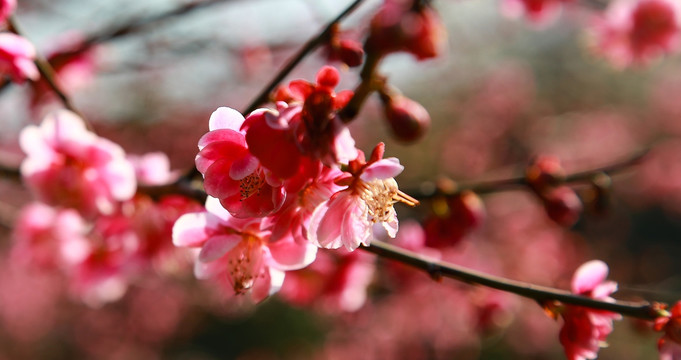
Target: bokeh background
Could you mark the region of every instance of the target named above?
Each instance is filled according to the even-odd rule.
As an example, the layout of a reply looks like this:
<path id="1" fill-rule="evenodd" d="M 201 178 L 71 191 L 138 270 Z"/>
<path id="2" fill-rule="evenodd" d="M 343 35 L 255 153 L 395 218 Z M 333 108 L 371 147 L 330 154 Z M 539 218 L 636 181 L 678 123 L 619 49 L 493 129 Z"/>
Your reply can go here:
<path id="1" fill-rule="evenodd" d="M 379 141 L 385 141 L 388 155 L 399 157 L 406 170 L 398 179 L 403 189 L 426 189 L 443 176 L 466 183 L 521 175 L 532 156 L 547 154 L 558 156 L 569 173 L 613 164 L 650 148 L 643 162 L 613 176 L 608 205 L 603 209 L 589 201 L 590 184 L 575 187 L 585 203 L 579 222 L 567 229 L 550 220 L 536 196 L 526 189 L 483 195 L 487 218 L 480 227 L 437 249 L 444 260 L 494 274 L 544 285 L 568 288 L 572 272 L 583 262 L 596 258 L 606 261 L 620 287 L 617 298 L 674 302 L 681 297 L 680 261 L 681 215 L 681 61 L 673 55 L 640 67 L 618 70 L 590 51 L 589 26 L 599 5 L 586 3 L 567 8 L 554 23 L 542 26 L 502 16 L 497 0 L 433 1 L 448 30 L 448 49 L 442 57 L 422 62 L 407 54 L 390 55 L 380 67 L 390 83 L 429 110 L 433 125 L 420 142 L 408 146 L 391 138 L 377 98 L 371 98 L 350 128 L 359 148 L 368 151 Z M 358 260 L 364 273 L 346 276 L 371 279 L 357 286 L 351 298 L 362 305 L 354 311 L 341 311 L 333 300 L 285 291 L 257 306 L 226 301 L 212 285 L 195 280 L 186 267 L 160 277 L 152 273 L 135 280 L 122 299 L 93 309 L 65 292 L 65 279 L 58 274 L 11 267 L 6 260 L 12 246 L 13 223 L 31 196 L 15 177 L 0 179 L 0 359 L 338 359 L 553 359 L 563 357 L 558 338 L 560 323 L 548 317 L 536 303 L 516 296 L 448 280 L 437 282 L 417 271 L 363 253 Z M 198 139 L 207 129 L 207 118 L 219 105 L 243 109 L 291 54 L 351 2 L 344 0 L 276 0 L 222 1 L 161 21 L 150 21 L 154 16 L 187 3 L 169 0 L 137 1 L 21 0 L 16 16 L 28 37 L 44 55 L 68 45 L 69 41 L 116 28 L 137 19 L 146 25 L 128 34 L 99 42 L 87 54 L 87 58 L 62 76 L 75 103 L 93 123 L 97 133 L 122 145 L 128 153 L 166 152 L 174 170 L 192 168 Z M 18 145 L 18 133 L 26 124 L 38 124 L 44 115 L 61 104 L 30 85 L 7 85 L 0 95 L 0 153 L 5 164 L 17 165 L 23 156 Z M 656 357 L 656 337 L 647 323 L 628 319 L 618 322 L 600 359 L 650 359 Z M 424 233 L 418 223 L 431 215 L 431 204 L 427 203 L 414 210 L 399 208 L 402 235 L 395 241 L 405 246 Z M 329 254 L 321 254 L 321 265 L 292 274 L 287 281 L 340 282 L 327 275 L 343 265 Z M 360 40 L 379 1 L 367 0 L 341 27 Z M 321 50 L 311 54 L 287 79 L 312 80 L 325 61 Z M 358 81 L 357 71 L 338 65 L 342 79 L 338 89 L 353 89 Z"/>

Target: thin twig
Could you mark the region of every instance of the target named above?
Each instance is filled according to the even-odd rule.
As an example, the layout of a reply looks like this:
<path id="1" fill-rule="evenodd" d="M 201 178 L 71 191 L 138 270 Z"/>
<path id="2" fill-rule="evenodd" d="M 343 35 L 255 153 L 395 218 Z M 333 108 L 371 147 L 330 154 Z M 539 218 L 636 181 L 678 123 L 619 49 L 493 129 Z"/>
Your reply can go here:
<path id="1" fill-rule="evenodd" d="M 37 53 L 34 62 L 38 69 L 41 76 L 67 109 L 75 113 L 81 117 L 89 129 L 92 130 L 92 126 L 82 114 L 75 106 L 69 97 L 59 84 L 54 68 L 50 64 L 40 53 Z M 9 29 L 16 34 L 25 38 L 26 38 L 15 16 L 13 15 L 9 17 L 8 22 Z"/>
<path id="2" fill-rule="evenodd" d="M 370 246 L 361 246 L 362 249 L 380 256 L 406 264 L 428 272 L 431 276 L 446 277 L 473 284 L 477 284 L 512 293 L 535 300 L 542 304 L 552 301 L 558 301 L 562 303 L 615 312 L 624 315 L 641 319 L 652 320 L 660 316 L 659 310 L 653 304 L 646 302 L 627 302 L 623 301 L 607 302 L 573 294 L 567 291 L 508 279 L 483 273 L 445 262 L 434 260 L 422 255 L 379 241 L 373 240 Z"/>
<path id="3" fill-rule="evenodd" d="M 355 0 L 342 12 L 335 18 L 325 26 L 323 30 L 312 38 L 295 54 L 246 108 L 243 113 L 247 114 L 257 109 L 259 105 L 266 102 L 274 89 L 308 54 L 318 46 L 326 41 L 331 34 L 334 26 L 358 7 L 363 0 Z"/>
<path id="4" fill-rule="evenodd" d="M 478 182 L 466 184 L 458 184 L 452 189 L 448 191 L 444 191 L 440 189 L 435 189 L 426 192 L 417 190 L 407 190 L 406 192 L 418 199 L 423 200 L 439 196 L 452 196 L 458 194 L 463 191 L 471 191 L 480 194 L 484 194 L 518 189 L 529 185 L 525 177 L 514 177 L 505 179 Z M 567 184 L 575 184 L 591 181 L 595 175 L 602 173 L 610 175 L 623 171 L 642 162 L 650 152 L 650 147 L 622 161 L 606 166 L 567 175 L 563 182 Z"/>

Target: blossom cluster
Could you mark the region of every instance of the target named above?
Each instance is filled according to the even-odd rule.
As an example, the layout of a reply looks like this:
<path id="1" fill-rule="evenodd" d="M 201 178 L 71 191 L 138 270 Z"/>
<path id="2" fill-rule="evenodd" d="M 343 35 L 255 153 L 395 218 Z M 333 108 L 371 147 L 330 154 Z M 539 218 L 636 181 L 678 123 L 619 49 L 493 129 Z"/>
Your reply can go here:
<path id="1" fill-rule="evenodd" d="M 169 169 L 168 159 L 160 152 L 139 157 L 127 156 L 120 146 L 89 131 L 80 117 L 67 110 L 61 110 L 48 115 L 39 126 L 30 125 L 21 132 L 20 144 L 27 156 L 21 167 L 22 177 L 39 201 L 26 207 L 20 215 L 14 234 L 13 260 L 22 265 L 35 267 L 48 271 L 60 270 L 67 278 L 73 295 L 92 305 L 115 300 L 123 295 L 129 282 L 149 268 L 162 269 L 179 260 L 169 240 L 173 222 L 183 213 L 197 209 L 199 205 L 193 201 L 178 195 L 168 195 L 155 202 L 148 196 L 136 193 L 137 185 L 157 185 L 173 182 L 175 176 Z"/>
<path id="2" fill-rule="evenodd" d="M 204 212 L 186 214 L 177 221 L 173 230 L 173 240 L 176 245 L 200 249 L 196 262 L 195 272 L 198 278 L 215 277 L 228 280 L 228 289 L 236 294 L 250 294 L 256 302 L 281 288 L 285 271 L 304 268 L 313 261 L 318 248 L 354 250 L 361 245 L 369 245 L 374 236 L 374 225 L 382 225 L 388 236 L 395 237 L 399 223 L 393 206 L 397 201 L 416 206 L 417 201 L 400 191 L 394 178 L 404 169 L 397 158 L 383 158 L 384 144 L 377 145 L 367 161 L 362 151 L 358 150 L 348 129 L 336 114 L 352 96 L 352 91 L 334 92 L 340 76 L 335 68 L 326 66 L 320 70 L 315 85 L 298 79 L 277 93 L 276 109 L 259 109 L 244 117 L 235 109 L 220 107 L 209 118 L 209 131 L 199 141 L 195 165 L 204 178 L 204 189 L 209 196 Z"/>

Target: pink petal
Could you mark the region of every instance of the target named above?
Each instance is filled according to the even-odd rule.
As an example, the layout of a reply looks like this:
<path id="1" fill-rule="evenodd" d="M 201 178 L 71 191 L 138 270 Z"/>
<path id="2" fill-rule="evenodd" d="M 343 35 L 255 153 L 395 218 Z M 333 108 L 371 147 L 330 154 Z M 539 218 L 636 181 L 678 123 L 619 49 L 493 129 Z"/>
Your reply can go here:
<path id="1" fill-rule="evenodd" d="M 341 226 L 341 239 L 344 246 L 350 251 L 355 250 L 360 244 L 368 245 L 371 235 L 371 230 L 372 224 L 367 218 L 367 206 L 363 201 L 359 200 L 354 202 L 349 206 L 346 209 Z"/>
<path id="2" fill-rule="evenodd" d="M 572 289 L 573 293 L 578 294 L 588 293 L 593 290 L 606 279 L 609 270 L 607 264 L 600 260 L 592 260 L 581 265 L 576 271 L 572 280 Z"/>
<path id="3" fill-rule="evenodd" d="M 276 263 L 275 265 L 277 269 L 288 271 L 300 269 L 306 267 L 316 259 L 317 247 L 308 242 L 298 243 L 291 238 L 286 238 L 270 244 L 268 245 L 272 258 Z"/>
<path id="4" fill-rule="evenodd" d="M 191 213 L 185 214 L 178 218 L 173 226 L 172 233 L 172 240 L 174 245 L 180 247 L 195 247 L 200 246 L 208 239 L 208 222 L 207 213 L 203 212 L 199 213 Z"/>
<path id="5" fill-rule="evenodd" d="M 251 174 L 253 174 L 260 164 L 257 158 L 251 155 L 247 155 L 235 161 L 234 161 L 229 171 L 230 177 L 235 180 L 240 180 Z"/>
<path id="6" fill-rule="evenodd" d="M 231 161 L 225 160 L 218 160 L 211 165 L 206 171 L 204 177 L 204 187 L 207 194 L 214 197 L 221 199 L 228 197 L 239 192 L 239 182 L 233 179 L 228 175 L 231 167 Z"/>
<path id="7" fill-rule="evenodd" d="M 376 179 L 385 179 L 392 178 L 396 176 L 404 170 L 404 166 L 400 165 L 399 159 L 392 157 L 386 159 L 382 159 L 368 166 L 362 173 L 360 178 L 365 181 L 370 181 Z"/>
<path id="8" fill-rule="evenodd" d="M 204 244 L 199 255 L 198 260 L 205 263 L 215 261 L 223 256 L 242 241 L 242 237 L 239 235 L 232 234 L 228 235 L 221 235 L 210 237 Z"/>
<path id="9" fill-rule="evenodd" d="M 228 129 L 216 129 L 205 134 L 199 139 L 198 146 L 200 150 L 212 143 L 217 142 L 227 142 L 239 145 L 241 147 L 246 147 L 245 137 L 242 133 Z"/>
<path id="10" fill-rule="evenodd" d="M 244 121 L 244 118 L 242 114 L 236 110 L 228 107 L 220 107 L 211 114 L 209 121 L 209 130 L 224 129 L 230 129 L 238 132 L 240 128 Z"/>
<path id="11" fill-rule="evenodd" d="M 223 207 L 218 199 L 209 195 L 206 200 L 205 207 L 207 212 L 215 216 L 224 222 L 228 222 L 233 218 L 231 214 Z"/>

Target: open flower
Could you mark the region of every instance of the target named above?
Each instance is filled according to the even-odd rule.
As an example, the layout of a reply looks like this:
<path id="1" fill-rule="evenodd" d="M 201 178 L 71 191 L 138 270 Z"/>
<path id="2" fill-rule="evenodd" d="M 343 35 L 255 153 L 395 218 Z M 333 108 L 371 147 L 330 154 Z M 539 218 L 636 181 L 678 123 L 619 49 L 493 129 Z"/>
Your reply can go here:
<path id="1" fill-rule="evenodd" d="M 613 320 L 619 320 L 621 315 L 609 311 L 597 310 L 579 306 L 566 305 L 561 314 L 564 320 L 564 324 L 560 332 L 559 338 L 568 359 L 573 360 L 596 359 L 599 348 L 605 346 L 606 337 L 613 331 Z M 609 295 L 617 290 L 617 284 L 612 281 L 605 281 L 608 273 L 608 266 L 601 260 L 592 260 L 580 266 L 575 273 L 572 280 L 572 292 L 581 295 L 604 301 L 614 301 Z"/>
<path id="2" fill-rule="evenodd" d="M 20 144 L 27 157 L 21 165 L 21 172 L 26 182 L 40 200 L 50 205 L 76 208 L 84 215 L 111 214 L 114 210 L 114 205 L 118 202 L 130 199 L 136 192 L 135 168 L 125 157 L 123 149 L 115 143 L 99 137 L 87 130 L 81 118 L 68 110 L 59 110 L 48 115 L 39 127 L 32 125 L 25 128 L 20 135 Z"/>
<path id="3" fill-rule="evenodd" d="M 35 48 L 31 42 L 20 36 L 15 34 L 5 32 L 0 34 L 0 73 L 10 75 L 15 82 L 22 83 L 27 79 L 33 80 L 37 80 L 40 76 L 38 69 L 34 62 L 36 56 L 36 52 Z M 0 8 L 0 13 L 4 10 Z"/>
<path id="4" fill-rule="evenodd" d="M 395 237 L 398 229 L 398 222 L 393 205 L 397 202 L 403 202 L 411 206 L 418 204 L 417 200 L 400 191 L 393 177 L 399 174 L 403 169 L 397 158 L 383 159 L 384 146 L 381 142 L 374 150 L 369 162 L 365 162 L 362 155 L 349 163 L 350 176 L 338 179 L 336 183 L 347 183 L 347 188 L 333 194 L 330 199 L 321 203 L 314 211 L 311 216 L 308 230 L 308 239 L 313 243 L 324 248 L 337 248 L 344 246 L 349 250 L 355 250 L 360 244 L 369 245 L 372 235 L 373 224 L 380 223 L 385 229 L 390 237 Z"/>
<path id="5" fill-rule="evenodd" d="M 227 280 L 226 288 L 233 294 L 238 295 L 249 294 L 255 303 L 261 301 L 269 295 L 278 291 L 284 280 L 284 271 L 299 269 L 308 265 L 315 259 L 316 247 L 311 244 L 296 242 L 290 237 L 271 242 L 269 230 L 264 229 L 262 218 L 238 219 L 229 214 L 215 198 L 209 197 L 206 202 L 206 212 L 192 213 L 186 214 L 179 218 L 173 228 L 173 242 L 176 246 L 200 248 L 195 265 L 195 275 L 202 279 L 210 278 Z"/>
<path id="6" fill-rule="evenodd" d="M 258 159 L 252 155 L 247 146 L 244 132 L 240 130 L 245 118 L 236 110 L 225 107 L 220 107 L 212 114 L 209 121 L 209 131 L 199 141 L 199 152 L 195 160 L 197 168 L 204 176 L 204 186 L 207 194 L 219 199 L 223 207 L 236 217 L 242 218 L 266 216 L 280 208 L 285 201 L 285 191 L 280 181 L 272 175 L 270 171 L 262 167 Z"/>

